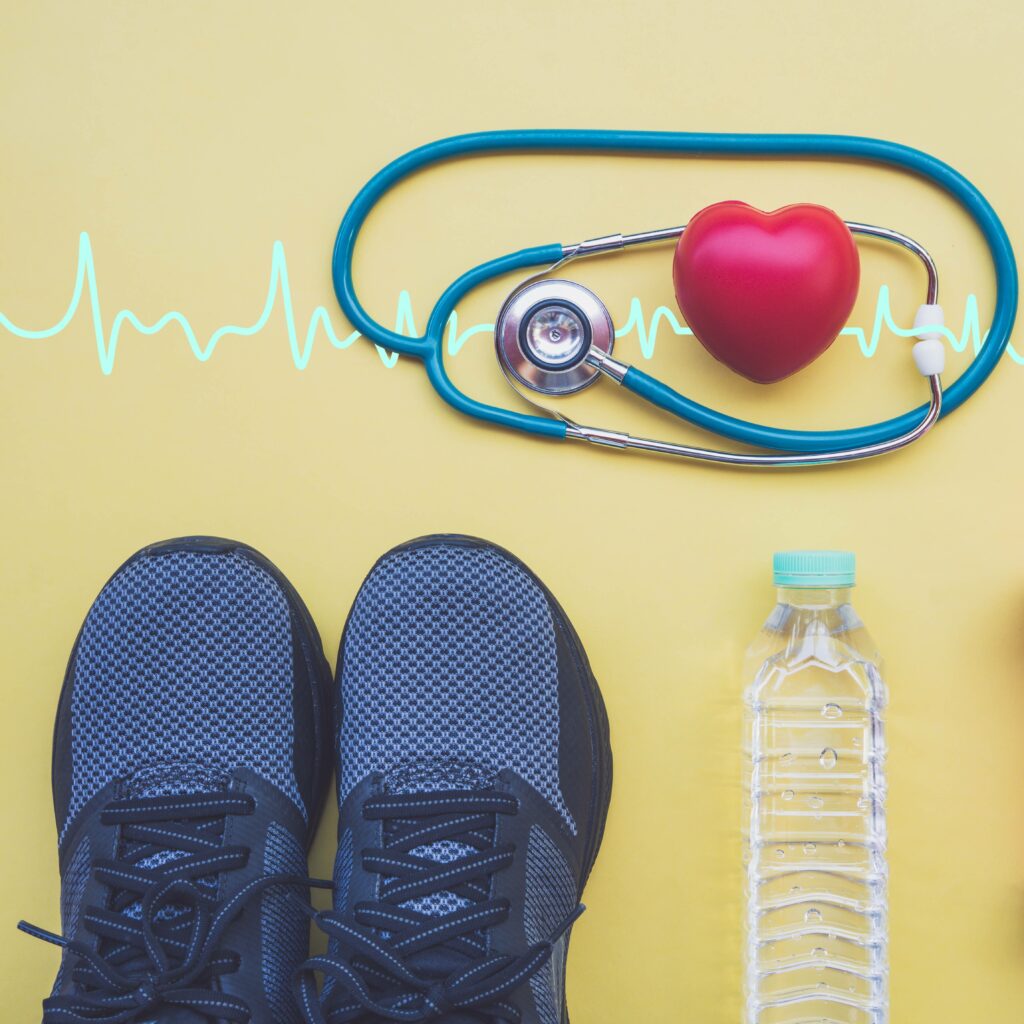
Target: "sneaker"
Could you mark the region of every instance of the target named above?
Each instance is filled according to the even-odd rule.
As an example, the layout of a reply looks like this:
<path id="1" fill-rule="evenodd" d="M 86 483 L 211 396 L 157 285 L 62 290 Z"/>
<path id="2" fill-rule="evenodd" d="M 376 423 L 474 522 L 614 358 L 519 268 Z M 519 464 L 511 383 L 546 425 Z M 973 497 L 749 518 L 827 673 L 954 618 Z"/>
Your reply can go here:
<path id="1" fill-rule="evenodd" d="M 582 910 L 579 902 L 601 840 L 610 797 L 612 763 L 604 704 L 580 641 L 561 608 L 543 584 L 514 556 L 479 539 L 440 535 L 410 542 L 383 556 L 361 586 L 342 638 L 337 679 L 339 709 L 338 793 L 340 813 L 333 910 L 316 916 L 328 939 L 328 953 L 306 962 L 295 986 L 307 1022 L 443 1021 L 447 1024 L 566 1024 L 565 963 L 571 927 Z"/>
<path id="2" fill-rule="evenodd" d="M 61 868 L 62 936 L 28 926 L 24 929 L 64 947 L 53 994 L 43 1002 L 43 1024 L 98 1022 L 161 1024 L 298 1020 L 290 976 L 308 955 L 309 929 L 299 895 L 308 899 L 306 854 L 330 775 L 330 674 L 312 618 L 289 583 L 265 558 L 243 544 L 212 538 L 183 538 L 147 547 L 128 560 L 107 583 L 86 616 L 68 665 L 55 723 L 53 785 Z"/>

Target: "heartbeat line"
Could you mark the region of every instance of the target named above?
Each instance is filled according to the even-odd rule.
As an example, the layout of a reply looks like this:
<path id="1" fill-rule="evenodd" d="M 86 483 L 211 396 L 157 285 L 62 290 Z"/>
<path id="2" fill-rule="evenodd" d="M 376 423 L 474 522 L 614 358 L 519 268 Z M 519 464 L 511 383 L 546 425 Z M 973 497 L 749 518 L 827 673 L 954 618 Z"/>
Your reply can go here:
<path id="1" fill-rule="evenodd" d="M 344 335 L 336 332 L 326 307 L 316 305 L 301 336 L 297 325 L 284 247 L 280 241 L 273 242 L 269 282 L 263 310 L 255 322 L 247 326 L 223 325 L 202 344 L 186 315 L 172 310 L 148 325 L 129 309 L 122 309 L 114 316 L 108 332 L 104 322 L 92 245 L 87 231 L 80 234 L 74 290 L 64 315 L 51 327 L 39 329 L 22 328 L 0 312 L 0 326 L 14 337 L 27 340 L 49 339 L 66 330 L 78 313 L 86 296 L 90 310 L 99 366 L 104 376 L 113 373 L 123 328 L 128 325 L 141 335 L 155 335 L 173 323 L 179 325 L 196 360 L 208 362 L 223 337 L 252 337 L 265 328 L 280 301 L 284 317 L 292 361 L 300 372 L 308 367 L 318 334 L 322 333 L 333 349 L 346 350 L 362 336 L 357 330 Z M 667 306 L 657 306 L 648 317 L 639 298 L 632 298 L 625 324 L 615 332 L 618 339 L 635 332 L 643 358 L 652 359 L 662 324 L 676 336 L 693 335 Z M 877 351 L 883 331 L 904 339 L 935 328 L 901 328 L 893 319 L 889 286 L 879 287 L 871 330 L 855 326 L 846 327 L 839 333 L 856 339 L 862 355 L 870 359 Z M 965 303 L 962 327 L 959 334 L 944 326 L 940 330 L 954 351 L 961 353 L 970 348 L 975 356 L 984 344 L 988 333 L 982 331 L 977 297 L 970 293 Z M 456 356 L 470 339 L 479 334 L 493 334 L 493 324 L 479 323 L 460 330 L 458 313 L 454 310 L 446 326 L 445 344 L 448 354 Z M 410 294 L 403 289 L 397 299 L 395 333 L 418 336 Z M 377 351 L 384 367 L 394 367 L 399 355 L 378 345 Z M 1005 355 L 1018 365 L 1024 365 L 1024 353 L 1017 352 L 1010 344 Z"/>

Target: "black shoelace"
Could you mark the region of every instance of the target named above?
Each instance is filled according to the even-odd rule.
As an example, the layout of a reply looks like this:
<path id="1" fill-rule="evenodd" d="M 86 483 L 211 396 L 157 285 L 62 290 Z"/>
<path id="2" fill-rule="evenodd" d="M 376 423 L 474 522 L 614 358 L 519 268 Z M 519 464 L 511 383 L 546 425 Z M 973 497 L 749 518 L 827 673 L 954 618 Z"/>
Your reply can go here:
<path id="1" fill-rule="evenodd" d="M 313 916 L 330 940 L 329 953 L 308 959 L 296 976 L 296 993 L 308 1024 L 326 1024 L 441 1021 L 447 1015 L 494 1024 L 519 1024 L 522 1013 L 506 998 L 546 964 L 556 944 L 585 909 L 580 905 L 546 940 L 516 956 L 487 952 L 486 931 L 509 918 L 509 902 L 491 898 L 491 876 L 513 864 L 515 847 L 496 844 L 497 815 L 516 815 L 519 802 L 511 795 L 490 791 L 446 791 L 370 798 L 361 809 L 365 819 L 383 821 L 384 848 L 362 850 L 362 867 L 381 876 L 378 900 L 357 903 L 350 918 L 328 911 Z M 425 913 L 414 904 L 440 895 L 454 896 L 457 908 L 447 913 Z M 453 859 L 439 860 L 412 852 L 441 842 L 459 853 Z M 317 972 L 326 978 L 322 990 L 317 988 Z"/>
<path id="2" fill-rule="evenodd" d="M 299 876 L 263 875 L 248 883 L 229 900 L 218 899 L 218 879 L 225 873 L 246 868 L 250 848 L 222 844 L 227 816 L 252 814 L 255 805 L 249 796 L 221 792 L 118 800 L 101 811 L 103 824 L 120 826 L 121 838 L 117 858 L 95 860 L 90 868 L 111 893 L 106 905 L 82 908 L 77 931 L 88 930 L 99 942 L 72 941 L 22 922 L 19 927 L 37 937 L 64 947 L 73 957 L 72 976 L 79 994 L 52 996 L 43 1002 L 43 1024 L 127 1024 L 152 1019 L 160 1007 L 184 1007 L 214 1021 L 249 1022 L 250 1009 L 242 999 L 214 990 L 215 978 L 238 970 L 238 954 L 219 947 L 226 928 L 254 897 L 273 885 L 326 885 Z"/>

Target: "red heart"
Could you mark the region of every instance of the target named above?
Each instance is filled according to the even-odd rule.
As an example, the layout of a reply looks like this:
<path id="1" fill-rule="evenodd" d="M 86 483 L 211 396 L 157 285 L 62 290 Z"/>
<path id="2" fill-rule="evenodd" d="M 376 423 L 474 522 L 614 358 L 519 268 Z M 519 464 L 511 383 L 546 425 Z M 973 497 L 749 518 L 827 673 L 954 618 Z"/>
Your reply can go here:
<path id="1" fill-rule="evenodd" d="M 732 369 L 755 382 L 772 384 L 807 366 L 829 347 L 845 324 L 854 305 L 859 287 L 859 255 L 850 230 L 834 212 L 818 205 L 796 204 L 767 213 L 736 200 L 707 206 L 690 220 L 678 243 L 673 262 L 673 276 L 678 304 L 690 328 L 709 352 Z"/>

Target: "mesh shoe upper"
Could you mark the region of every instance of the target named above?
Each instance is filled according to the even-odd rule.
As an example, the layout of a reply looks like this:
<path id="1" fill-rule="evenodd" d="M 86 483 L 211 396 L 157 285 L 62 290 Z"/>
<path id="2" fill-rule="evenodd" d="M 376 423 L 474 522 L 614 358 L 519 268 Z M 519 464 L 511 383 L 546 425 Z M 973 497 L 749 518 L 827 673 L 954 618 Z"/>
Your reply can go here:
<path id="1" fill-rule="evenodd" d="M 86 1003 L 108 998 L 115 1019 L 191 1024 L 214 1019 L 235 1020 L 241 1005 L 256 1020 L 292 1021 L 298 1016 L 290 990 L 290 973 L 308 952 L 308 926 L 290 896 L 297 883 L 267 884 L 268 877 L 302 879 L 307 875 L 305 853 L 329 773 L 329 673 L 311 619 L 287 581 L 256 552 L 232 542 L 192 537 L 144 549 L 127 562 L 104 587 L 86 617 L 68 667 L 55 727 L 54 796 L 62 859 L 62 928 L 67 948 L 52 997 L 44 1006 L 44 1020 L 108 1019 Z M 164 963 L 156 962 L 141 939 L 144 927 L 153 927 L 164 950 Z M 107 967 L 115 972 L 117 983 L 99 977 Z M 201 955 L 191 948 L 197 936 L 206 943 Z"/>
<path id="2" fill-rule="evenodd" d="M 111 781 L 146 766 L 167 762 L 224 768 L 251 767 L 288 796 L 304 816 L 310 814 L 296 781 L 293 697 L 293 641 L 288 602 L 280 586 L 266 570 L 238 551 L 215 553 L 192 550 L 175 550 L 131 560 L 108 582 L 88 613 L 74 655 L 67 717 L 70 728 L 70 767 L 63 748 L 55 753 L 61 783 L 57 811 L 62 838 L 73 818 L 92 797 Z"/>
<path id="3" fill-rule="evenodd" d="M 330 1020 L 375 1023 L 400 1010 L 405 1019 L 470 1024 L 486 1021 L 562 1024 L 564 1009 L 564 964 L 569 929 L 600 838 L 609 797 L 611 761 L 603 706 L 580 643 L 557 603 L 528 569 L 501 549 L 468 537 L 434 537 L 412 542 L 384 555 L 366 579 L 351 610 L 339 657 L 339 849 L 335 867 L 334 911 L 320 920 L 330 939 L 329 956 L 310 964 L 299 986 L 307 1021 L 319 1021 L 318 1005 Z M 326 977 L 318 995 L 311 979 L 316 970 Z"/>
<path id="4" fill-rule="evenodd" d="M 560 728 L 558 666 L 554 621 L 544 592 L 523 568 L 493 547 L 438 544 L 401 548 L 381 561 L 363 584 L 348 621 L 340 663 L 343 718 L 339 748 L 342 798 L 371 771 L 385 772 L 423 760 L 428 763 L 474 764 L 514 769 L 552 804 L 573 831 L 576 827 L 559 784 Z"/>

